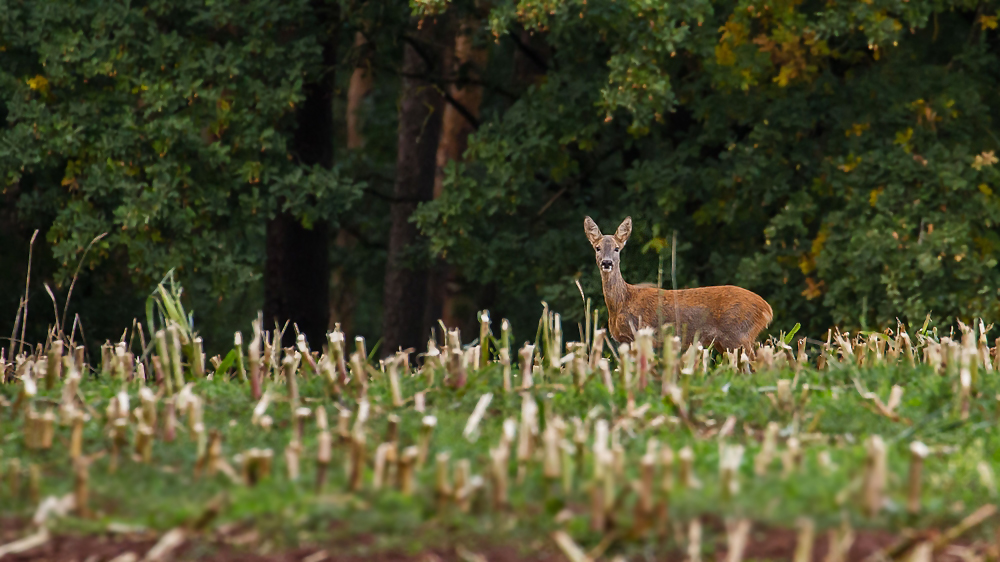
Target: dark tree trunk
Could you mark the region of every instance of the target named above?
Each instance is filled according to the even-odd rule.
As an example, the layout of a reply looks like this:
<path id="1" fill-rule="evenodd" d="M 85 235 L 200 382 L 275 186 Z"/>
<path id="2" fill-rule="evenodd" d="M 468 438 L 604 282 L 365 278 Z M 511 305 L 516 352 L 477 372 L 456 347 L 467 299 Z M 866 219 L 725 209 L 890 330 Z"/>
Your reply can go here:
<path id="1" fill-rule="evenodd" d="M 474 47 L 473 41 L 477 20 L 471 16 L 467 16 L 452 27 L 446 39 L 444 66 L 449 83 L 448 90 L 454 100 L 463 107 L 475 120 L 471 121 L 450 103 L 445 105 L 442 120 L 442 129 L 437 151 L 436 172 L 434 198 L 440 197 L 443 192 L 444 170 L 450 161 L 462 161 L 468 144 L 468 137 L 475 130 L 480 111 L 483 92 L 482 86 L 475 83 L 452 83 L 462 78 L 479 81 L 487 59 L 487 49 Z M 439 319 L 449 328 L 460 327 L 464 333 L 479 326 L 474 314 L 467 314 L 461 309 L 474 307 L 475 303 L 468 307 L 456 306 L 456 302 L 464 296 L 466 301 L 471 301 L 464 281 L 443 258 L 438 257 L 432 267 L 428 290 L 427 323 L 434 329 Z M 445 334 L 438 334 L 439 341 L 443 341 Z"/>
<path id="2" fill-rule="evenodd" d="M 440 135 L 444 99 L 424 76 L 440 72 L 441 54 L 435 40 L 436 23 L 426 19 L 406 41 L 404 49 L 402 98 L 399 111 L 398 148 L 394 200 L 391 205 L 391 226 L 383 297 L 383 356 L 402 348 L 420 349 L 427 327 L 425 321 L 428 275 L 425 256 L 416 256 L 415 247 L 420 241 L 416 227 L 409 220 L 419 202 L 431 200 L 434 190 L 437 148 Z"/>
<path id="3" fill-rule="evenodd" d="M 360 151 L 364 148 L 365 140 L 361 115 L 362 104 L 372 91 L 373 80 L 370 47 L 361 31 L 355 33 L 354 48 L 359 54 L 348 86 L 345 121 L 346 125 L 347 149 Z M 334 268 L 331 279 L 330 325 L 340 324 L 340 328 L 351 342 L 355 335 L 355 313 L 358 302 L 358 280 L 351 268 L 341 265 Z M 341 228 L 334 240 L 336 255 L 349 255 L 357 245 L 357 240 L 348 230 Z"/>
<path id="4" fill-rule="evenodd" d="M 329 322 L 329 227 L 326 221 L 318 221 L 308 230 L 291 214 L 279 212 L 267 225 L 266 260 L 264 271 L 264 318 L 266 330 L 276 321 L 282 327 L 287 320 L 297 325 L 300 332 L 304 333 L 312 348 L 318 350 L 324 341 Z M 337 23 L 337 3 L 315 0 L 312 4 L 323 42 L 323 72 L 316 80 L 305 85 L 306 100 L 297 109 L 297 127 L 292 143 L 293 153 L 303 165 L 317 164 L 332 169 L 334 149 L 333 113 L 334 67 L 336 63 Z M 294 342 L 295 332 L 290 325 L 281 343 L 287 347 Z"/>
<path id="5" fill-rule="evenodd" d="M 347 149 L 363 149 L 365 142 L 360 112 L 362 104 L 371 92 L 373 83 L 370 47 L 363 34 L 359 31 L 355 35 L 354 47 L 360 53 L 351 77 L 348 89 L 345 121 L 347 130 Z"/>
<path id="6" fill-rule="evenodd" d="M 329 283 L 328 246 L 329 230 L 326 221 L 317 221 L 311 230 L 304 228 L 298 220 L 286 213 L 281 213 L 267 224 L 267 258 L 264 277 L 265 289 L 264 318 L 268 329 L 273 328 L 273 321 L 281 328 L 287 320 L 296 325 L 314 348 L 322 344 L 329 320 Z M 282 346 L 290 346 L 294 341 L 294 330 L 290 324 L 284 335 Z"/>
<path id="7" fill-rule="evenodd" d="M 538 83 L 539 79 L 545 75 L 548 69 L 553 52 L 545 40 L 544 33 L 523 30 L 510 36 L 516 46 L 514 54 L 514 85 L 517 90 L 521 90 L 529 85 Z"/>

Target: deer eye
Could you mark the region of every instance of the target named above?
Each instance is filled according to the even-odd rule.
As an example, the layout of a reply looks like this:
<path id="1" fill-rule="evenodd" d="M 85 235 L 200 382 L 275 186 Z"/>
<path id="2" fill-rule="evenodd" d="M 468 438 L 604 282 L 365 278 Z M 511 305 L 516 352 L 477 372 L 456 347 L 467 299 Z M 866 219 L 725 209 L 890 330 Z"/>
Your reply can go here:
<path id="1" fill-rule="evenodd" d="M 600 249 L 600 247 L 598 246 L 594 246 L 595 251 L 599 251 Z"/>
<path id="2" fill-rule="evenodd" d="M 614 250 L 615 252 L 619 252 L 620 248 L 617 248 L 617 246 Z"/>

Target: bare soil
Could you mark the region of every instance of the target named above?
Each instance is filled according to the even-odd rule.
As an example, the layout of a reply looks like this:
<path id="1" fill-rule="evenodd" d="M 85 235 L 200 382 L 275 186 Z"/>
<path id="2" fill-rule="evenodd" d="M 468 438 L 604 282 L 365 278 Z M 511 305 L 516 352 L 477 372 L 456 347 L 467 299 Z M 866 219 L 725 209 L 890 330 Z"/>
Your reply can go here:
<path id="1" fill-rule="evenodd" d="M 250 527 L 231 526 L 215 533 L 194 534 L 162 561 L 245 562 L 537 562 L 563 562 L 568 559 L 550 541 L 540 540 L 527 544 L 464 543 L 425 550 L 416 554 L 390 549 L 380 549 L 371 535 L 358 535 L 332 541 L 328 544 L 318 544 L 283 550 L 274 549 Z M 45 544 L 29 551 L 0 557 L 3 562 L 106 562 L 131 552 L 140 562 L 160 538 L 151 534 L 104 533 L 97 535 L 56 534 Z M 792 560 L 798 535 L 794 529 L 773 528 L 753 528 L 742 560 L 758 562 Z M 861 562 L 877 551 L 889 549 L 908 538 L 910 543 L 933 539 L 937 531 L 925 531 L 905 537 L 882 531 L 857 530 L 855 539 L 847 558 L 848 562 Z M 968 555 L 997 557 L 999 545 L 980 542 L 951 545 L 934 555 L 934 562 L 958 562 L 971 559 Z M 0 546 L 32 533 L 32 529 L 22 521 L 0 518 Z M 811 560 L 823 562 L 829 549 L 827 533 L 817 533 Z M 680 562 L 686 559 L 685 553 L 673 550 L 654 553 L 653 559 L 666 562 Z M 719 562 L 726 560 L 725 542 L 721 535 L 714 535 L 718 542 L 713 559 Z"/>

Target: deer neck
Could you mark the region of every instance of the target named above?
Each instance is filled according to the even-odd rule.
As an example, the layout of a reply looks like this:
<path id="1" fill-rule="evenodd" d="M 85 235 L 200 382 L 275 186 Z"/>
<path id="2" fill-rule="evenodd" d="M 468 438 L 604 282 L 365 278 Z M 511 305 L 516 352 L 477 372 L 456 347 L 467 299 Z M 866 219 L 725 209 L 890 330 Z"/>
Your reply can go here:
<path id="1" fill-rule="evenodd" d="M 623 310 L 627 301 L 632 288 L 629 284 L 625 282 L 618 267 L 616 267 L 610 272 L 606 273 L 602 272 L 602 286 L 607 308 L 610 315 L 615 316 Z"/>

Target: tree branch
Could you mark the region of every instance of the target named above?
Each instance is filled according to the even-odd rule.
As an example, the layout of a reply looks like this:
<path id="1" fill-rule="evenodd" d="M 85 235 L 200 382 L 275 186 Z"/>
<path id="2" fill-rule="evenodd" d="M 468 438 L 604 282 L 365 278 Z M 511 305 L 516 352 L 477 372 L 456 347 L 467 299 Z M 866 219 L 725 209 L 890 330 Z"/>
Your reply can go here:
<path id="1" fill-rule="evenodd" d="M 437 80 L 432 79 L 428 76 L 408 76 L 404 73 L 400 73 L 406 78 L 416 78 L 425 80 L 432 83 L 445 100 L 463 116 L 474 129 L 478 129 L 480 125 L 479 119 L 472 114 L 462 103 L 457 100 L 448 92 L 446 87 L 442 87 Z M 431 58 L 417 41 L 408 35 L 404 35 L 403 38 L 415 51 L 423 60 L 428 70 L 428 75 L 434 74 L 430 71 L 432 71 L 436 66 Z"/>
<path id="2" fill-rule="evenodd" d="M 480 86 L 490 90 L 512 100 L 517 100 L 519 96 L 495 84 L 480 80 L 472 79 L 450 79 L 400 72 L 398 69 L 380 65 L 374 67 L 380 70 L 387 70 L 392 72 L 401 77 L 408 78 L 422 79 L 437 85 L 467 85 Z"/>
<path id="3" fill-rule="evenodd" d="M 364 191 L 378 198 L 386 201 L 390 203 L 416 203 L 418 204 L 430 201 L 429 199 L 421 198 L 401 198 L 385 194 L 373 188 L 366 188 Z"/>
<path id="4" fill-rule="evenodd" d="M 446 89 L 436 85 L 436 86 L 447 102 L 463 116 L 474 129 L 478 130 L 480 123 L 479 119 L 474 116 L 464 105 L 453 97 Z"/>
<path id="5" fill-rule="evenodd" d="M 345 223 L 341 222 L 338 228 L 346 232 L 360 242 L 363 247 L 384 249 L 388 246 L 382 243 L 378 243 L 363 235 L 361 231 L 353 225 L 349 225 Z"/>
<path id="6" fill-rule="evenodd" d="M 508 35 L 517 47 L 535 64 L 545 72 L 548 72 L 549 69 L 548 65 L 540 55 L 525 44 L 513 33 L 509 33 Z"/>
<path id="7" fill-rule="evenodd" d="M 404 41 L 412 47 L 418 55 L 424 62 L 429 72 L 438 66 L 434 64 L 434 61 L 419 42 L 409 35 L 404 34 L 403 37 Z"/>

